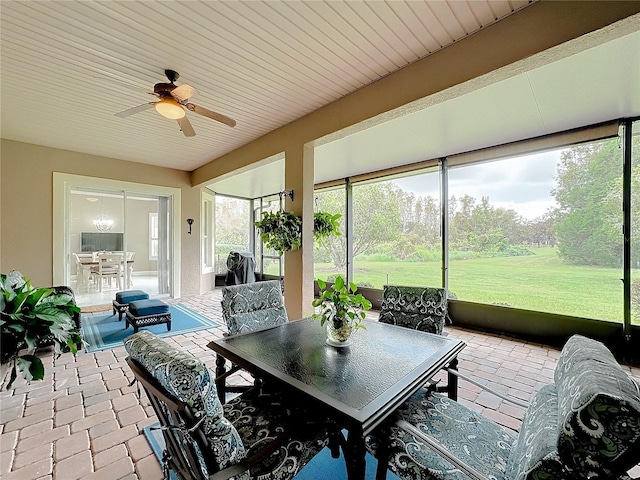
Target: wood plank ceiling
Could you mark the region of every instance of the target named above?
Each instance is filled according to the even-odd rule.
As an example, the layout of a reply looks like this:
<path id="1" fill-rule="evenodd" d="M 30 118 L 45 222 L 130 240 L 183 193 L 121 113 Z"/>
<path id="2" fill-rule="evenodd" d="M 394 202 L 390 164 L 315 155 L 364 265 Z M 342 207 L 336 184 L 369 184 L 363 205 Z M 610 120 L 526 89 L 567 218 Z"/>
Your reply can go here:
<path id="1" fill-rule="evenodd" d="M 473 33 L 531 4 L 527 0 L 377 1 L 116 1 L 0 2 L 1 26 L 1 138 L 189 171 L 301 117 Z M 156 83 L 165 82 L 164 69 L 174 69 L 182 75 L 176 83 L 188 83 L 197 89 L 193 102 L 237 120 L 235 129 L 192 113 L 187 114 L 197 134 L 194 138 L 183 137 L 175 121 L 164 119 L 153 108 L 124 119 L 113 115 L 128 108 L 156 100 L 148 94 Z"/>

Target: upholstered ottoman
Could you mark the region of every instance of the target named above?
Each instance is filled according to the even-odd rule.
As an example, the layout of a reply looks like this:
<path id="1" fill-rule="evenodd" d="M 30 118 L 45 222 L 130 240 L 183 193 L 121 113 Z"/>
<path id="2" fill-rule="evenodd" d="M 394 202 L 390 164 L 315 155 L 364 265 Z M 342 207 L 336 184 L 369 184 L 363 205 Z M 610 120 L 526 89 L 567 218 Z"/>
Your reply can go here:
<path id="1" fill-rule="evenodd" d="M 122 315 L 127 311 L 130 302 L 138 300 L 148 299 L 149 295 L 145 292 L 141 290 L 127 290 L 125 291 L 121 291 L 116 293 L 116 298 L 112 301 L 113 307 L 113 315 L 118 311 L 119 321 L 123 320 L 122 319 Z"/>
<path id="2" fill-rule="evenodd" d="M 157 299 L 144 299 L 130 302 L 129 307 L 126 312 L 126 329 L 131 325 L 134 327 L 134 333 L 137 333 L 139 328 L 142 327 L 165 323 L 167 324 L 167 331 L 171 331 L 171 314 L 169 310 L 169 306 L 163 302 Z"/>

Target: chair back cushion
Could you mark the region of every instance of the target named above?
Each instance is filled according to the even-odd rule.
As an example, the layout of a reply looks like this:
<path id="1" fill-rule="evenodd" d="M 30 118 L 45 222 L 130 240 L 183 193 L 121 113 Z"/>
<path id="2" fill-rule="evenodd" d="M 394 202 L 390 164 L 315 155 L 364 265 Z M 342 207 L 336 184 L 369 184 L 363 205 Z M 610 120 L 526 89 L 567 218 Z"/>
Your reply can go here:
<path id="1" fill-rule="evenodd" d="M 447 314 L 447 299 L 446 290 L 442 288 L 394 286 L 389 285 L 384 287 L 383 300 L 379 317 L 379 321 L 436 334 L 442 334 L 443 328 Z"/>
<path id="2" fill-rule="evenodd" d="M 557 449 L 558 397 L 555 385 L 544 385 L 534 396 L 526 412 L 517 438 L 512 447 L 507 465 L 506 478 L 513 480 L 529 480 L 545 478 L 554 479 L 571 479 L 571 475 L 560 459 Z"/>
<path id="3" fill-rule="evenodd" d="M 575 334 L 565 344 L 555 370 L 555 382 L 558 393 L 558 452 L 563 461 L 586 478 L 596 475 L 602 478 L 612 478 L 622 474 L 635 465 L 640 457 L 640 388 L 617 362 L 609 350 L 600 342 Z"/>
<path id="4" fill-rule="evenodd" d="M 220 469 L 240 461 L 245 455 L 245 447 L 236 429 L 223 415 L 223 407 L 218 397 L 215 384 L 211 379 L 208 368 L 199 360 L 187 352 L 172 347 L 149 331 L 141 331 L 124 339 L 125 347 L 131 358 L 136 361 L 174 397 L 187 404 L 197 421 L 204 419 L 200 427 L 208 440 L 206 455 L 214 459 Z"/>
<path id="5" fill-rule="evenodd" d="M 223 293 L 222 306 L 223 316 L 227 325 L 229 334 L 233 335 L 281 324 L 287 322 L 288 318 L 283 299 L 281 282 L 277 280 L 268 281 L 223 287 Z"/>

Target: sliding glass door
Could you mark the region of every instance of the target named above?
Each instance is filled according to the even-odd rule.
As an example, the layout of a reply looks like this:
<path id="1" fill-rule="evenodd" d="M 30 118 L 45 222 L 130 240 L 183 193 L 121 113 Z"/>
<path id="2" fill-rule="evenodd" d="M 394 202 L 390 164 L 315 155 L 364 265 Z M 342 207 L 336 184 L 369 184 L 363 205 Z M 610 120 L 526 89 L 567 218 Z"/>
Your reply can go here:
<path id="1" fill-rule="evenodd" d="M 79 305 L 109 304 L 114 297 L 116 290 L 141 289 L 153 296 L 171 295 L 172 289 L 172 260 L 171 197 L 125 190 L 91 188 L 76 185 L 68 188 L 68 255 L 69 263 L 66 269 L 68 275 L 67 284 L 74 287 Z M 99 261 L 101 254 L 116 253 L 121 260 L 118 275 L 102 275 Z"/>

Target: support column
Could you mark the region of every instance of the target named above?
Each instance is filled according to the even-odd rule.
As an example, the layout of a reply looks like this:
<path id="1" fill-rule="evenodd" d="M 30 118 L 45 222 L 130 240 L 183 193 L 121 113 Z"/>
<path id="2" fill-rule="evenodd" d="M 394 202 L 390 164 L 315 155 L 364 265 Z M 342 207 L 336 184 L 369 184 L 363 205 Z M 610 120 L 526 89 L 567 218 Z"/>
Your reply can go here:
<path id="1" fill-rule="evenodd" d="M 314 148 L 310 145 L 301 145 L 288 148 L 285 152 L 285 189 L 294 191 L 293 201 L 286 196 L 285 210 L 302 216 L 302 247 L 295 251 L 284 253 L 285 301 L 285 305 L 290 319 L 296 319 L 310 315 L 313 311 L 312 305 L 314 290 L 313 255 L 314 175 Z"/>

